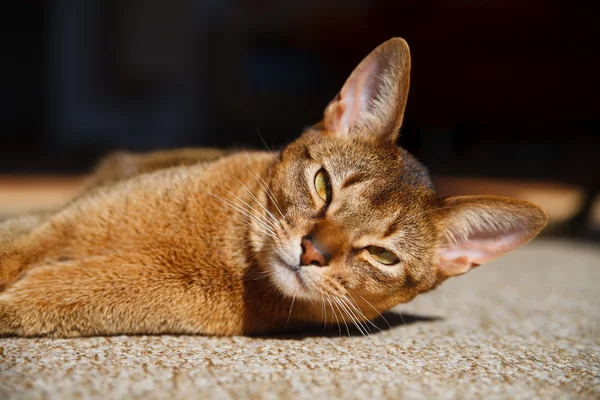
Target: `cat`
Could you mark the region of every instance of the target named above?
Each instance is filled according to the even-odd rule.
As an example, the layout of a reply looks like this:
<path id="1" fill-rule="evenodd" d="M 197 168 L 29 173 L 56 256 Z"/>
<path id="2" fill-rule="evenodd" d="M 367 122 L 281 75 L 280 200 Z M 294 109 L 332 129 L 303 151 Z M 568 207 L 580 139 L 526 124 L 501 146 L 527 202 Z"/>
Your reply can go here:
<path id="1" fill-rule="evenodd" d="M 207 156 L 200 150 L 182 150 L 143 156 L 115 155 L 103 163 L 85 191 L 63 207 L 6 221 L 0 228 L 0 336 L 41 336 L 64 337 L 122 334 L 162 334 L 251 335 L 295 330 L 318 324 L 366 323 L 388 309 L 436 287 L 448 278 L 461 275 L 528 242 L 542 230 L 548 219 L 546 212 L 529 202 L 494 196 L 437 197 L 426 169 L 411 154 L 395 145 L 409 92 L 410 54 L 406 41 L 395 37 L 377 47 L 353 71 L 337 96 L 326 107 L 323 120 L 310 128 L 280 152 L 242 151 Z"/>

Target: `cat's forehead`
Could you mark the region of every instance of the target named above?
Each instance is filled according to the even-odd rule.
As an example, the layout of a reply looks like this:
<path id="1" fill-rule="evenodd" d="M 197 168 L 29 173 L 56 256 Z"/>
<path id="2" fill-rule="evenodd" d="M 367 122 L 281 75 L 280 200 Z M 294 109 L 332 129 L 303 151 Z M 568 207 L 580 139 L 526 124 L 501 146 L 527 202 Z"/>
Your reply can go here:
<path id="1" fill-rule="evenodd" d="M 383 146 L 375 143 L 360 141 L 346 141 L 333 138 L 309 142 L 305 144 L 303 150 L 305 157 L 310 158 L 322 163 L 332 177 L 341 182 L 344 187 L 369 181 L 381 189 L 382 199 L 400 191 L 404 193 L 412 188 L 419 191 L 425 190 L 435 191 L 427 169 L 405 150 L 394 146 Z"/>

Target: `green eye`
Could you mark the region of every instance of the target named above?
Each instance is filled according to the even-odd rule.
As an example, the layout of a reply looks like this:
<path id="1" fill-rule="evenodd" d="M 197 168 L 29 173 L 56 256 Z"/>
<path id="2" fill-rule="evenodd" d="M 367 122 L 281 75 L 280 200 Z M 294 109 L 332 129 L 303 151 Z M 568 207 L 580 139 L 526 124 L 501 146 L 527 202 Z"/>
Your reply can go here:
<path id="1" fill-rule="evenodd" d="M 396 264 L 400 260 L 393 253 L 383 248 L 375 246 L 368 246 L 367 249 L 373 258 L 377 261 L 385 265 L 391 265 Z"/>
<path id="2" fill-rule="evenodd" d="M 330 179 L 326 171 L 321 169 L 315 177 L 315 183 L 314 181 L 315 188 L 319 196 L 328 204 L 331 202 L 332 193 Z"/>

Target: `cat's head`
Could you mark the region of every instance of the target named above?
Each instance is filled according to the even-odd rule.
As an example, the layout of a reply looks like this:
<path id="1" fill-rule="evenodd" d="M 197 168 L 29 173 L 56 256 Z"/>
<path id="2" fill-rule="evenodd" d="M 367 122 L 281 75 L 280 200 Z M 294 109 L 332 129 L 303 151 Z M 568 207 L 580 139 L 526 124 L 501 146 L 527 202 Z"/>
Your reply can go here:
<path id="1" fill-rule="evenodd" d="M 397 38 L 383 43 L 359 64 L 336 97 L 326 108 L 323 121 L 310 129 L 281 153 L 280 160 L 273 169 L 269 186 L 273 192 L 269 207 L 272 214 L 280 217 L 281 227 L 262 256 L 275 286 L 286 295 L 320 302 L 330 296 L 351 298 L 355 303 L 366 303 L 380 310 L 411 299 L 418 294 L 431 289 L 449 277 L 462 274 L 524 244 L 538 234 L 547 222 L 547 214 L 534 204 L 505 198 L 485 196 L 438 198 L 425 168 L 407 152 L 397 147 L 395 142 L 403 117 L 409 86 L 410 58 L 408 46 L 404 40 Z"/>

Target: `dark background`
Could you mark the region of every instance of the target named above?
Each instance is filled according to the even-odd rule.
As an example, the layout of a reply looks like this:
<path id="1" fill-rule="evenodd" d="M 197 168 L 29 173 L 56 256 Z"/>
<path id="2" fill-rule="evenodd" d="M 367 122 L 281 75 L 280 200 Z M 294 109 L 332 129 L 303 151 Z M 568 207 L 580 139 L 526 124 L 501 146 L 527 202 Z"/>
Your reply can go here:
<path id="1" fill-rule="evenodd" d="M 492 1 L 458 0 L 251 1 L 223 0 L 67 0 L 63 1 L 7 1 L 3 3 L 1 44 L 4 51 L 1 98 L 0 173 L 80 173 L 88 170 L 99 156 L 114 149 L 146 150 L 184 146 L 223 146 L 264 147 L 260 135 L 269 146 L 278 148 L 299 135 L 303 128 L 319 120 L 326 104 L 333 97 L 355 65 L 378 44 L 396 35 L 408 40 L 413 58 L 411 91 L 400 143 L 426 163 L 434 174 L 548 180 L 580 185 L 592 199 L 600 184 L 600 48 L 599 2 L 520 0 Z"/>

